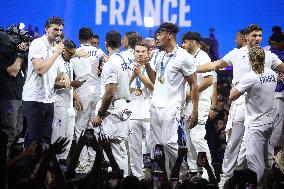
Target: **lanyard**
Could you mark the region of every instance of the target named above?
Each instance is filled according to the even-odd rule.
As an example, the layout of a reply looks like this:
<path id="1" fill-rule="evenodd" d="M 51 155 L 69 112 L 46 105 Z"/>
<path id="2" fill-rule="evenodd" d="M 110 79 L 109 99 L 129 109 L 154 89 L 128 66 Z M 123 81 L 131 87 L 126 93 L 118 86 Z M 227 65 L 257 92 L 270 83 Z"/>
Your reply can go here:
<path id="1" fill-rule="evenodd" d="M 141 81 L 139 77 L 137 75 L 136 78 L 136 86 L 139 90 L 141 87 Z M 145 71 L 145 67 L 143 67 L 142 73 L 144 76 Z"/>
<path id="2" fill-rule="evenodd" d="M 154 65 L 156 65 L 156 61 L 160 51 L 157 51 L 154 59 Z"/>
<path id="3" fill-rule="evenodd" d="M 164 55 L 161 62 L 160 72 L 161 76 L 163 76 L 165 72 L 165 70 L 167 66 L 167 65 L 171 59 L 175 57 L 177 52 L 177 48 L 176 47 L 175 53 L 170 55 L 170 56 L 166 62 L 165 61 L 165 66 L 163 62 L 165 57 L 166 53 Z"/>
<path id="4" fill-rule="evenodd" d="M 199 50 L 195 53 L 194 58 L 196 58 L 201 49 L 197 49 Z"/>

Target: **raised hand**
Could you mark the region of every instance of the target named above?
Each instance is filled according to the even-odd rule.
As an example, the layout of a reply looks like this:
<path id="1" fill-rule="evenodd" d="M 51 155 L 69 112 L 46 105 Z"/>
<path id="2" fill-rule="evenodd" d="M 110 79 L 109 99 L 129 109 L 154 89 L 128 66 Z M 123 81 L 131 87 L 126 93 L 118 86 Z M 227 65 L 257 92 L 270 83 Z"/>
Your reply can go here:
<path id="1" fill-rule="evenodd" d="M 78 140 L 78 145 L 84 146 L 87 145 L 88 141 L 87 137 L 84 135 L 84 131 L 82 131 L 80 136 Z"/>
<path id="2" fill-rule="evenodd" d="M 59 55 L 57 56 L 61 55 L 64 49 L 64 45 L 61 41 L 61 43 L 55 45 L 54 48 L 54 54 Z"/>
<path id="3" fill-rule="evenodd" d="M 111 145 L 109 137 L 103 136 L 105 135 L 100 135 L 99 138 L 99 143 L 100 145 L 106 153 L 110 151 L 111 151 Z"/>
<path id="4" fill-rule="evenodd" d="M 51 144 L 48 151 L 53 154 L 60 154 L 64 152 L 65 151 L 65 147 L 69 144 L 70 141 L 66 139 L 68 138 L 64 137 L 60 137 L 52 144 Z"/>

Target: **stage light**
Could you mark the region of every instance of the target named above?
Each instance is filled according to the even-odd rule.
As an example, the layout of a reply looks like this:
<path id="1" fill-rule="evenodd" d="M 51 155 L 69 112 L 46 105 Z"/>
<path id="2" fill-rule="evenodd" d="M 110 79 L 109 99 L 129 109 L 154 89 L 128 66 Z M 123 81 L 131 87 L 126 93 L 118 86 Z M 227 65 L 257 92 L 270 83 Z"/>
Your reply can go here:
<path id="1" fill-rule="evenodd" d="M 24 23 L 19 23 L 18 29 L 19 28 L 20 30 L 24 29 L 25 25 Z"/>
<path id="2" fill-rule="evenodd" d="M 144 26 L 150 28 L 154 27 L 154 18 L 152 17 L 144 17 Z"/>

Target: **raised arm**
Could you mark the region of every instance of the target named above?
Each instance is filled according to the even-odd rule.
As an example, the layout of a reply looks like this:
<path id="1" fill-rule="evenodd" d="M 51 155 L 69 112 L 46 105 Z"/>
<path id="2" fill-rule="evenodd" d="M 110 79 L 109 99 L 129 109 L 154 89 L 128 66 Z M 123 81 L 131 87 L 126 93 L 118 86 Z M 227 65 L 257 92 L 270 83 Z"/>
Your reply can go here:
<path id="1" fill-rule="evenodd" d="M 212 85 L 213 81 L 213 76 L 211 75 L 204 77 L 202 81 L 198 87 L 198 92 L 200 93 L 205 90 L 210 86 Z"/>
<path id="2" fill-rule="evenodd" d="M 54 63 L 58 56 L 63 52 L 64 48 L 63 42 L 55 46 L 55 51 L 52 56 L 47 59 L 48 60 L 44 60 L 41 58 L 36 58 L 32 59 L 32 63 L 34 68 L 36 72 L 39 76 L 43 76 L 51 67 Z"/>
<path id="3" fill-rule="evenodd" d="M 199 66 L 197 66 L 197 69 L 196 69 L 198 73 L 203 73 L 217 70 L 222 69 L 228 67 L 228 64 L 223 60 L 221 59 L 213 62 L 211 62 L 204 64 L 203 64 Z"/>
<path id="4" fill-rule="evenodd" d="M 234 101 L 238 99 L 238 98 L 243 94 L 239 92 L 236 88 L 232 88 L 230 92 L 229 100 Z"/>

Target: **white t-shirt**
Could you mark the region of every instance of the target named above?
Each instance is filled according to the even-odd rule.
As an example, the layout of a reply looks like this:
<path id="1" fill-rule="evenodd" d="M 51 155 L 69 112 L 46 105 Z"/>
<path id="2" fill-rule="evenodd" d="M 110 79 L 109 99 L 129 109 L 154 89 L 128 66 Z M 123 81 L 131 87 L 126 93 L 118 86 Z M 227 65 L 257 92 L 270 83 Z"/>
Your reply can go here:
<path id="1" fill-rule="evenodd" d="M 71 62 L 74 67 L 74 72 L 76 76 L 76 80 L 82 81 L 86 80 L 86 82 L 90 85 L 95 86 L 95 91 L 100 91 L 100 82 L 101 82 L 100 78 L 97 73 L 97 68 L 99 64 L 99 60 L 104 54 L 102 50 L 92 46 L 89 44 L 81 44 L 77 51 L 82 50 L 84 50 L 88 52 L 90 56 L 85 58 L 81 57 L 76 57 L 71 59 Z"/>
<path id="2" fill-rule="evenodd" d="M 130 85 L 130 94 L 129 98 L 131 101 L 129 104 L 129 108 L 132 112 L 130 119 L 150 119 L 150 111 L 149 113 L 150 103 L 151 99 L 152 91 L 149 90 L 137 76 Z M 135 88 L 136 90 L 139 86 L 140 83 L 140 89 L 142 90 L 142 94 L 140 96 L 136 96 L 135 93 Z M 141 71 L 146 77 L 147 75 L 147 74 L 145 70 L 145 67 L 143 67 Z"/>
<path id="3" fill-rule="evenodd" d="M 196 67 L 194 63 L 194 59 L 192 55 L 191 55 L 185 50 L 177 45 L 171 53 L 167 53 L 164 51 L 159 52 L 157 59 L 153 54 L 152 60 L 156 58 L 156 62 L 151 60 L 151 64 L 152 68 L 156 73 L 156 79 L 154 87 L 153 95 L 152 100 L 152 105 L 159 107 L 182 107 L 185 102 L 185 92 L 186 81 L 184 77 L 192 75 L 196 71 Z M 165 68 L 164 77 L 165 82 L 162 84 L 157 80 L 161 75 L 161 69 L 162 61 Z"/>
<path id="4" fill-rule="evenodd" d="M 203 51 L 200 49 L 198 49 L 196 53 L 193 57 L 194 57 L 196 67 L 197 66 L 201 66 L 199 65 L 205 64 L 209 62 L 211 62 L 211 60 L 207 53 Z M 209 107 L 211 103 L 211 97 L 213 89 L 212 85 L 200 93 L 199 94 L 199 101 L 201 101 L 204 103 L 208 104 Z M 213 71 L 209 72 L 203 73 L 197 73 L 197 85 L 199 86 L 202 81 L 203 81 L 204 77 L 211 76 L 213 76 Z"/>
<path id="5" fill-rule="evenodd" d="M 22 99 L 24 101 L 34 101 L 46 103 L 52 103 L 53 92 L 55 80 L 57 74 L 58 68 L 62 72 L 66 72 L 64 65 L 61 61 L 56 60 L 49 70 L 42 76 L 39 76 L 34 68 L 32 63 L 32 59 L 42 59 L 46 61 L 48 58 L 52 56 L 53 52 L 53 47 L 49 43 L 46 35 L 41 36 L 43 37 L 33 40 L 29 48 L 28 60 L 28 64 L 27 77 L 23 88 Z"/>
<path id="6" fill-rule="evenodd" d="M 125 99 L 128 100 L 129 98 L 129 74 L 128 76 L 129 70 L 129 62 L 119 53 L 115 53 L 110 56 L 109 59 L 104 65 L 102 72 L 102 85 L 101 89 L 102 93 L 101 94 L 103 95 L 105 91 L 105 85 L 110 84 L 117 84 L 117 90 L 116 92 L 113 100 L 121 99 Z"/>
<path id="7" fill-rule="evenodd" d="M 246 92 L 246 105 L 245 122 L 245 126 L 260 126 L 265 124 L 272 123 L 275 117 L 273 111 L 273 106 L 275 89 L 277 82 L 277 76 L 275 72 L 269 68 L 265 68 L 264 73 L 260 75 L 256 74 L 253 70 L 243 76 L 236 87 L 237 90 L 241 93 Z"/>
<path id="8" fill-rule="evenodd" d="M 130 69 L 128 73 L 129 77 L 131 77 L 133 69 L 133 63 L 135 62 L 134 51 L 133 49 L 129 49 L 125 50 L 120 52 L 120 53 L 122 57 L 123 57 L 126 62 L 128 62 Z"/>
<path id="9" fill-rule="evenodd" d="M 242 77 L 247 73 L 250 72 L 251 68 L 249 61 L 248 53 L 249 51 L 247 47 L 248 46 L 246 46 L 239 49 L 234 49 L 227 54 L 222 58 L 229 66 L 233 66 L 233 83 L 235 83 L 239 82 Z M 275 55 L 275 54 L 265 50 L 265 66 L 272 69 L 273 70 L 279 65 L 283 62 Z"/>
<path id="10" fill-rule="evenodd" d="M 120 54 L 131 64 L 135 62 L 134 51 L 133 49 L 126 49 L 128 50 L 121 51 Z"/>
<path id="11" fill-rule="evenodd" d="M 73 99 L 73 88 L 64 88 L 62 89 L 55 89 L 54 96 L 54 102 L 56 102 L 60 104 L 62 106 L 69 108 L 69 107 L 73 107 L 73 100 L 70 99 Z M 73 66 L 71 62 L 65 62 L 62 56 L 61 56 L 56 60 L 58 61 L 62 61 L 62 64 L 63 62 L 67 74 L 68 74 L 70 81 L 74 80 L 73 79 Z"/>

